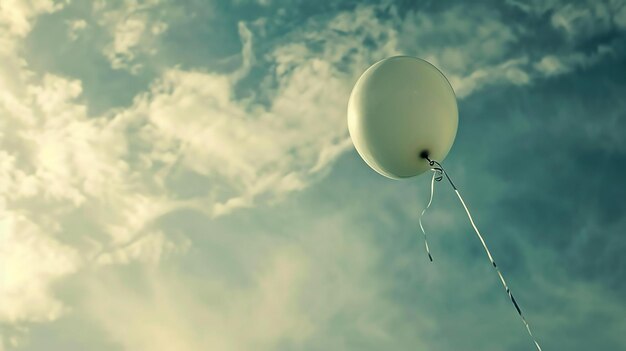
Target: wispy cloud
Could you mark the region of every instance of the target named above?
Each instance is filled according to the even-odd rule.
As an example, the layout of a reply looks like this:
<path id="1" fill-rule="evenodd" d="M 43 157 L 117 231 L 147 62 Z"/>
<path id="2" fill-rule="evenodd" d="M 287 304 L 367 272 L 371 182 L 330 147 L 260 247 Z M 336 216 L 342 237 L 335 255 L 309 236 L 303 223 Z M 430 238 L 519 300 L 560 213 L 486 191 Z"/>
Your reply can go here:
<path id="1" fill-rule="evenodd" d="M 402 206 L 406 198 L 352 168 L 336 172 L 336 159 L 352 161 L 345 121 L 347 97 L 354 81 L 369 64 L 390 55 L 409 54 L 426 58 L 446 72 L 467 114 L 474 116 L 497 90 L 534 88 L 624 56 L 618 35 L 624 31 L 624 6 L 618 2 L 578 4 L 508 2 L 501 7 L 485 5 L 413 8 L 395 4 L 311 5 L 311 14 L 272 1 L 211 4 L 213 31 L 231 35 L 218 55 L 199 65 L 187 56 L 207 54 L 198 44 L 186 52 L 175 52 L 170 30 L 197 32 L 203 46 L 205 31 L 179 21 L 189 5 L 158 1 L 95 2 L 91 5 L 50 1 L 4 2 L 0 5 L 0 206 L 0 349 L 27 348 L 28 328 L 52 328 L 66 334 L 62 321 L 88 320 L 102 331 L 101 344 L 114 343 L 122 349 L 186 350 L 313 349 L 349 350 L 426 348 L 455 349 L 465 347 L 460 338 L 442 340 L 449 330 L 467 340 L 475 333 L 495 333 L 507 328 L 492 320 L 469 330 L 476 310 L 459 306 L 488 293 L 489 281 L 472 281 L 490 268 L 453 258 L 435 268 L 416 268 L 413 236 L 399 236 L 416 217 Z M 504 155 L 502 139 L 516 140 L 510 150 L 522 150 L 530 132 L 541 136 L 571 122 L 571 115 L 590 106 L 583 100 L 538 121 L 517 110 L 506 119 L 483 109 L 481 126 L 467 126 L 461 139 L 481 136 L 459 153 L 479 155 L 467 170 Z M 621 307 L 608 291 L 555 268 L 525 282 L 549 297 L 545 313 L 531 310 L 544 330 L 558 330 L 568 321 L 554 319 L 558 300 L 571 307 L 586 301 L 603 302 L 596 313 L 606 319 Z M 45 60 L 35 60 L 25 46 L 39 23 L 62 32 L 63 55 L 89 51 L 102 59 L 99 69 L 62 73 L 45 70 Z M 145 88 L 108 110 L 92 115 L 89 109 L 100 98 L 88 94 L 85 71 L 102 82 L 118 77 L 147 80 Z M 622 152 L 625 144 L 619 137 L 620 104 L 614 104 L 612 129 L 594 120 L 581 120 L 566 140 L 572 143 L 584 140 L 607 152 Z M 505 211 L 510 184 L 497 166 L 489 184 L 480 184 Z M 520 265 L 556 265 L 552 248 L 538 259 L 523 239 L 519 244 Z M 526 349 L 521 335 L 476 341 L 481 349 Z M 462 220 L 448 209 L 433 212 L 433 220 L 443 232 L 461 231 Z M 493 316 L 511 308 L 503 301 L 477 301 Z M 474 254 L 439 237 L 435 243 L 467 258 Z M 570 315 L 577 331 L 589 309 L 577 306 Z M 503 139 L 485 136 L 477 128 L 510 130 Z M 618 322 L 606 331 L 606 345 L 617 345 Z M 487 153 L 474 145 L 489 142 L 499 147 Z M 543 32 L 560 38 L 547 46 L 540 36 Z M 512 223 L 506 231 L 522 236 Z M 43 21 L 55 15 L 59 25 Z M 530 191 L 517 195 L 532 200 Z M 462 184 L 468 173 L 458 172 Z M 579 236 L 580 248 L 589 243 Z"/>

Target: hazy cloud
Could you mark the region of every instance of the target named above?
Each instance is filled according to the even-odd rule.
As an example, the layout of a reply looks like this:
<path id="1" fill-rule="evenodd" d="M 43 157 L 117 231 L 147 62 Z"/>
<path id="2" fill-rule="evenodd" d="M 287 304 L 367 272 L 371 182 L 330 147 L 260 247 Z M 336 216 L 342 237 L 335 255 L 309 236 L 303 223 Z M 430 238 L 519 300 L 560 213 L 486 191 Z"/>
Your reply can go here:
<path id="1" fill-rule="evenodd" d="M 616 1 L 573 4 L 507 1 L 507 5 L 436 5 L 319 3 L 286 7 L 278 1 L 211 3 L 211 18 L 196 20 L 193 3 L 123 1 L 88 4 L 42 1 L 13 1 L 0 4 L 0 190 L 0 349 L 81 348 L 71 340 L 44 335 L 81 334 L 93 348 L 135 350 L 250 350 L 459 349 L 471 345 L 478 349 L 527 349 L 526 337 L 497 284 L 471 239 L 454 234 L 468 230 L 457 205 L 443 192 L 429 220 L 434 229 L 433 248 L 443 257 L 434 265 L 421 265 L 414 225 L 422 202 L 407 193 L 421 184 L 387 182 L 368 173 L 352 149 L 345 123 L 346 100 L 357 76 L 374 61 L 397 54 L 418 55 L 436 64 L 448 76 L 460 100 L 462 125 L 450 162 L 461 184 L 477 184 L 468 193 L 486 226 L 502 230 L 494 239 L 517 289 L 523 286 L 520 301 L 530 301 L 534 291 L 545 298 L 526 304 L 546 344 L 591 349 L 572 336 L 591 330 L 604 336 L 596 342 L 610 349 L 624 345 L 619 336 L 623 306 L 607 287 L 559 266 L 583 270 L 592 268 L 559 260 L 587 251 L 597 237 L 604 239 L 603 258 L 593 262 L 602 268 L 618 258 L 620 240 L 602 237 L 602 230 L 618 233 L 625 226 L 599 203 L 589 215 L 572 216 L 573 190 L 561 191 L 560 185 L 582 182 L 576 175 L 589 171 L 577 153 L 583 146 L 602 157 L 601 175 L 612 177 L 608 164 L 623 155 L 621 86 L 600 70 L 623 60 L 624 5 Z M 24 42 L 38 22 L 53 18 L 60 23 L 59 61 L 96 51 L 93 70 L 45 71 L 46 59 L 37 61 L 24 50 Z M 121 79 L 146 79 L 145 87 L 113 108 L 91 116 L 89 107 L 108 97 L 88 94 L 87 79 L 100 83 Z M 591 93 L 576 79 L 593 69 L 599 72 L 583 78 L 607 93 L 587 100 Z M 515 173 L 523 165 L 522 154 L 546 163 Z M 581 219 L 584 228 L 566 235 L 571 217 Z M 612 322 L 603 330 L 586 319 L 590 315 Z M 532 185 L 549 170 L 557 174 L 535 190 Z M 182 52 L 178 37 L 201 43 Z M 219 45 L 204 38 L 223 35 Z M 603 283 L 616 279 L 604 269 Z"/>

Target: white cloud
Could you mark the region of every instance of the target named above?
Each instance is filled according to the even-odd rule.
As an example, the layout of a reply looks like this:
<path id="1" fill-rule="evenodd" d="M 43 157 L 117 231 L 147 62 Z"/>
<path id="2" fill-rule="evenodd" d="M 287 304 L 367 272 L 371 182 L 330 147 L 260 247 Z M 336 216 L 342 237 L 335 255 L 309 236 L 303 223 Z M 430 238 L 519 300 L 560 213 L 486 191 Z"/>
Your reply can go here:
<path id="1" fill-rule="evenodd" d="M 534 68 L 543 76 L 548 77 L 571 72 L 579 68 L 584 68 L 592 66 L 604 58 L 614 55 L 614 52 L 609 46 L 599 45 L 595 51 L 588 53 L 574 52 L 567 54 L 563 54 L 558 56 L 554 55 L 547 55 L 543 57 L 539 61 L 534 64 Z"/>
<path id="2" fill-rule="evenodd" d="M 25 37 L 32 28 L 37 16 L 62 9 L 64 2 L 42 1 L 3 1 L 0 5 L 0 58 L 4 64 L 0 67 L 0 157 L 0 312 L 0 321 L 14 325 L 14 330 L 21 330 L 20 325 L 25 322 L 41 322 L 54 320 L 62 314 L 65 308 L 62 302 L 55 298 L 50 288 L 57 280 L 77 271 L 80 257 L 75 248 L 60 242 L 54 237 L 62 231 L 54 216 L 64 210 L 53 205 L 55 199 L 79 203 L 81 196 L 75 189 L 65 163 L 64 150 L 80 145 L 70 144 L 63 146 L 67 139 L 82 133 L 81 128 L 67 128 L 74 133 L 55 134 L 46 132 L 46 128 L 73 122 L 74 114 L 81 114 L 81 107 L 66 103 L 80 94 L 80 84 L 48 75 L 39 84 L 22 57 L 21 39 Z M 15 347 L 20 339 L 14 334 L 3 335 L 3 346 Z M 50 121 L 47 117 L 51 114 L 58 115 L 58 120 Z M 39 165 L 32 164 L 40 161 Z"/>
<path id="3" fill-rule="evenodd" d="M 560 0 L 536 0 L 523 2 L 512 0 L 507 0 L 508 4 L 534 16 L 540 17 L 549 15 L 551 25 L 556 29 L 562 32 L 570 41 L 578 41 L 588 39 L 599 34 L 609 32 L 612 30 L 623 30 L 626 26 L 626 2 L 623 0 L 614 0 L 598 1 L 590 0 L 573 2 Z"/>
<path id="4" fill-rule="evenodd" d="M 502 84 L 524 85 L 530 83 L 531 79 L 525 68 L 529 60 L 525 57 L 505 61 L 496 65 L 488 66 L 474 70 L 470 74 L 458 76 L 452 73 L 448 78 L 455 91 L 457 97 L 462 98 L 466 97 L 479 89 L 489 85 Z"/>
<path id="5" fill-rule="evenodd" d="M 165 202 L 155 200 L 152 194 L 143 195 L 141 190 L 133 187 L 142 183 L 141 179 L 133 180 L 134 175 L 124 160 L 127 151 L 124 137 L 104 118 L 87 118 L 85 106 L 77 101 L 81 93 L 80 82 L 46 74 L 40 81 L 32 78 L 25 82 L 19 78 L 30 75 L 22 73 L 12 77 L 20 89 L 6 90 L 0 93 L 0 128 L 0 142 L 4 150 L 0 152 L 0 199 L 9 222 L 2 236 L 2 261 L 3 277 L 0 319 L 6 322 L 50 321 L 60 316 L 64 305 L 52 297 L 48 286 L 59 279 L 78 270 L 78 260 L 88 260 L 99 252 L 108 253 L 108 249 L 141 233 L 150 219 L 161 213 Z M 170 250 L 172 245 L 167 241 L 158 241 L 152 244 L 130 249 L 118 254 L 108 254 L 123 263 L 130 257 L 141 260 L 159 256 L 162 250 Z M 58 242 L 57 237 L 67 238 L 68 242 L 62 245 Z M 160 244 L 164 245 L 162 249 L 154 247 Z"/>
<path id="6" fill-rule="evenodd" d="M 100 191 L 106 191 L 105 184 L 119 178 L 124 166 L 118 159 L 122 150 L 117 146 L 109 144 L 115 136 L 110 135 L 105 128 L 102 120 L 87 119 L 85 106 L 75 101 L 81 93 L 81 83 L 52 75 L 45 75 L 40 84 L 28 84 L 24 94 L 16 95 L 5 91 L 4 102 L 0 107 L 4 117 L 5 128 L 12 130 L 12 134 L 4 134 L 4 142 L 10 145 L 8 158 L 19 166 L 12 170 L 14 189 L 19 189 L 23 184 L 23 179 L 27 179 L 34 189 L 23 189 L 27 193 L 14 192 L 6 194 L 9 198 L 16 199 L 22 196 L 36 195 L 48 200 L 68 201 L 76 205 L 82 204 L 88 195 L 96 196 L 103 195 Z"/>
<path id="7" fill-rule="evenodd" d="M 182 207 L 189 207 L 211 216 L 219 216 L 239 207 L 251 206 L 257 201 L 274 201 L 290 192 L 302 189 L 318 178 L 333 160 L 349 146 L 345 125 L 345 100 L 352 80 L 371 58 L 367 52 L 344 72 L 337 67 L 348 51 L 363 49 L 352 37 L 337 34 L 336 30 L 357 31 L 368 28 L 364 35 L 380 35 L 387 30 L 371 16 L 371 10 L 363 8 L 356 12 L 356 22 L 344 13 L 330 24 L 330 30 L 321 22 L 310 35 L 321 39 L 335 32 L 336 38 L 321 55 L 303 46 L 302 55 L 287 59 L 288 42 L 266 56 L 276 62 L 276 84 L 270 92 L 270 104 L 261 104 L 252 99 L 238 99 L 234 93 L 237 84 L 250 70 L 255 61 L 252 49 L 253 35 L 243 23 L 239 29 L 243 44 L 241 68 L 232 73 L 211 73 L 170 68 L 152 86 L 150 91 L 137 96 L 133 105 L 98 117 L 88 117 L 80 81 L 50 74 L 39 77 L 28 71 L 25 65 L 5 74 L 14 83 L 0 94 L 1 131 L 0 140 L 5 150 L 0 153 L 1 197 L 9 213 L 18 213 L 36 229 L 29 232 L 37 246 L 22 244 L 17 234 L 5 236 L 5 246 L 23 247 L 23 253 L 54 252 L 65 250 L 54 238 L 65 237 L 73 255 L 91 264 L 126 264 L 132 261 L 155 262 L 171 254 L 183 253 L 190 246 L 187 240 L 172 241 L 167 234 L 150 227 L 156 218 Z M 6 320 L 31 321 L 57 318 L 63 308 L 61 303 L 53 299 L 46 287 L 59 278 L 75 272 L 77 268 L 69 263 L 50 273 L 35 271 L 24 275 L 46 275 L 37 287 L 41 295 L 27 298 L 52 306 L 47 309 L 31 303 L 14 304 L 12 310 L 0 316 Z M 207 180 L 210 185 L 205 192 L 184 196 L 172 185 L 175 176 L 193 174 Z M 11 292 L 29 288 L 26 280 L 15 279 Z M 13 258 L 7 264 L 14 268 L 21 264 Z M 376 57 L 384 57 L 391 49 L 383 49 Z"/>
<path id="8" fill-rule="evenodd" d="M 63 305 L 51 295 L 51 284 L 59 278 L 75 272 L 78 268 L 79 262 L 77 252 L 72 248 L 60 243 L 44 233 L 43 229 L 19 214 L 9 212 L 3 214 L 0 218 L 0 320 L 11 323 L 30 321 L 50 321 L 56 319 L 63 311 Z"/>
<path id="9" fill-rule="evenodd" d="M 87 23 L 86 21 L 82 19 L 77 19 L 79 20 L 75 20 L 69 21 L 67 22 L 68 30 L 68 36 L 71 41 L 74 41 L 78 39 L 80 32 L 81 32 L 87 27 Z"/>
<path id="10" fill-rule="evenodd" d="M 579 3 L 569 3 L 554 7 L 554 11 L 551 17 L 551 24 L 556 28 L 563 32 L 572 40 L 578 40 L 587 38 L 602 32 L 608 32 L 615 23 L 612 18 L 614 14 L 614 8 L 620 2 L 609 2 L 586 1 Z"/>
<path id="11" fill-rule="evenodd" d="M 409 12 L 399 35 L 401 47 L 413 47 L 411 54 L 424 58 L 442 69 L 450 81 L 458 97 L 463 98 L 487 86 L 502 84 L 525 85 L 542 78 L 570 72 L 577 68 L 590 66 L 613 53 L 609 47 L 601 44 L 592 52 L 582 52 L 575 44 L 601 33 L 607 33 L 614 29 L 623 29 L 619 18 L 626 18 L 626 8 L 623 1 L 564 3 L 560 1 L 533 1 L 526 3 L 507 1 L 508 4 L 534 16 L 543 16 L 550 12 L 550 23 L 556 29 L 563 32 L 574 45 L 565 50 L 556 48 L 552 53 L 543 49 L 537 53 L 541 55 L 534 63 L 535 50 L 529 48 L 526 52 L 518 49 L 533 31 L 505 20 L 497 10 L 485 9 L 480 6 L 470 7 L 459 5 L 443 12 L 435 13 Z"/>
<path id="12" fill-rule="evenodd" d="M 0 28 L 7 31 L 8 35 L 19 37 L 23 37 L 32 29 L 32 20 L 42 13 L 48 13 L 56 11 L 60 9 L 64 6 L 64 2 L 59 2 L 52 0 L 5 0 L 0 5 Z"/>
<path id="13" fill-rule="evenodd" d="M 406 19 L 402 22 L 400 40 L 403 47 L 412 48 L 408 53 L 425 59 L 442 69 L 449 79 L 458 97 L 463 98 L 487 85 L 509 83 L 518 85 L 528 83 L 529 79 L 523 68 L 528 58 L 510 55 L 524 29 L 504 21 L 496 10 L 486 9 L 481 6 L 471 7 L 458 5 L 446 11 L 432 14 L 418 11 L 408 13 Z"/>
<path id="14" fill-rule="evenodd" d="M 191 351 L 205 349 L 233 350 L 266 349 L 265 345 L 270 345 L 284 338 L 296 338 L 306 336 L 310 323 L 298 313 L 298 301 L 294 299 L 297 295 L 304 268 L 300 258 L 286 253 L 281 256 L 270 258 L 269 267 L 259 272 L 259 277 L 250 289 L 240 290 L 235 286 L 213 281 L 214 277 L 208 276 L 193 281 L 154 270 L 142 272 L 143 278 L 148 280 L 146 291 L 140 294 L 135 294 L 125 282 L 109 278 L 101 282 L 93 282 L 87 308 L 112 336 L 127 349 L 134 350 L 146 349 Z M 119 323 L 120 316 L 128 322 L 123 325 Z M 204 290 L 205 297 L 196 293 Z M 118 298 L 106 298 L 112 295 Z"/>
<path id="15" fill-rule="evenodd" d="M 30 73 L 26 68 L 27 65 L 25 59 L 21 55 L 20 41 L 30 32 L 38 16 L 47 13 L 58 11 L 64 6 L 64 2 L 57 2 L 50 0 L 33 0 L 29 1 L 21 0 L 8 0 L 0 2 L 0 62 L 3 62 L 0 66 L 0 100 L 6 104 L 14 104 L 17 102 L 11 100 L 6 91 L 13 92 L 18 91 L 23 88 L 22 81 L 29 79 Z"/>
<path id="16" fill-rule="evenodd" d="M 146 57 L 156 53 L 155 43 L 159 35 L 166 31 L 167 27 L 166 23 L 154 17 L 151 11 L 161 4 L 161 0 L 140 1 L 132 0 L 124 0 L 122 6 L 109 7 L 106 2 L 97 3 L 94 7 L 94 16 L 98 19 L 98 23 L 108 31 L 112 39 L 110 43 L 104 47 L 103 53 L 110 62 L 113 69 L 125 69 L 136 75 L 142 68 Z M 143 55 L 143 60 L 139 60 L 139 55 Z"/>
<path id="17" fill-rule="evenodd" d="M 107 334 L 127 350 L 175 350 L 188 351 L 211 349 L 230 351 L 243 350 L 275 350 L 282 345 L 305 345 L 319 342 L 316 338 L 330 328 L 337 328 L 338 332 L 324 341 L 340 350 L 347 349 L 346 344 L 359 343 L 349 338 L 356 333 L 369 342 L 385 341 L 392 344 L 393 325 L 392 320 L 399 308 L 384 297 L 385 286 L 370 274 L 377 262 L 376 246 L 346 228 L 347 224 L 336 218 L 327 218 L 317 222 L 315 227 L 281 238 L 257 231 L 253 237 L 243 231 L 226 235 L 213 234 L 207 237 L 209 246 L 222 247 L 219 257 L 210 250 L 202 255 L 205 268 L 196 272 L 173 268 L 164 269 L 142 268 L 140 273 L 141 279 L 129 283 L 126 274 L 119 270 L 102 271 L 88 280 L 82 311 L 103 325 Z M 347 324 L 335 322 L 351 316 L 358 316 Z M 225 262 L 235 262 L 234 266 L 225 266 Z M 128 323 L 119 323 L 121 317 Z"/>
<path id="18" fill-rule="evenodd" d="M 95 257 L 96 262 L 100 265 L 119 264 L 126 264 L 137 261 L 149 264 L 156 264 L 163 259 L 176 254 L 183 254 L 190 248 L 191 242 L 187 239 L 181 240 L 181 242 L 175 242 L 170 240 L 162 231 L 156 232 L 149 232 L 144 235 L 140 236 L 126 244 L 115 247 L 111 250 L 102 252 Z"/>
<path id="19" fill-rule="evenodd" d="M 259 196 L 273 198 L 294 190 L 302 189 L 324 169 L 349 145 L 345 121 L 345 97 L 349 94 L 350 84 L 371 55 L 348 35 L 339 35 L 334 39 L 327 39 L 340 27 L 344 32 L 368 29 L 364 35 L 380 35 L 385 30 L 371 15 L 371 9 L 361 9 L 355 13 L 356 21 L 352 21 L 342 14 L 326 27 L 305 33 L 311 38 L 324 38 L 328 43 L 321 55 L 298 43 L 286 43 L 267 56 L 277 64 L 272 76 L 276 78 L 276 87 L 258 95 L 270 95 L 270 104 L 259 104 L 255 99 L 237 99 L 234 95 L 235 87 L 250 69 L 254 59 L 251 49 L 252 35 L 245 25 L 240 24 L 240 31 L 243 42 L 243 63 L 241 68 L 231 74 L 222 74 L 170 69 L 151 87 L 150 93 L 138 96 L 133 106 L 117 115 L 118 124 L 138 129 L 137 138 L 144 148 L 151 150 L 141 155 L 148 165 L 160 165 L 168 173 L 175 165 L 210 179 L 212 185 L 207 197 L 188 201 L 189 206 L 203 206 L 215 215 L 223 214 L 237 207 L 250 207 Z M 338 65 L 351 50 L 364 51 L 365 55 L 349 66 L 349 72 L 339 71 Z M 377 55 L 382 58 L 393 50 L 385 47 Z M 168 174 L 164 173 L 160 183 L 166 183 Z"/>
<path id="20" fill-rule="evenodd" d="M 553 55 L 548 55 L 543 57 L 540 61 L 535 64 L 535 68 L 542 73 L 547 76 L 559 74 L 566 72 L 568 69 L 559 58 Z"/>

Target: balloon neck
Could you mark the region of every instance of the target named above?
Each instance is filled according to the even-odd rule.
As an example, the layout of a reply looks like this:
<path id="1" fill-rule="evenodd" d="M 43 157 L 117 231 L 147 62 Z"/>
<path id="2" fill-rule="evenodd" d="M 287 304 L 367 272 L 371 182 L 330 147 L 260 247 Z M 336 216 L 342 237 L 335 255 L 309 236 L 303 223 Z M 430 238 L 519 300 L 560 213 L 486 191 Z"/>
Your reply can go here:
<path id="1" fill-rule="evenodd" d="M 425 160 L 432 161 L 429 158 L 429 151 L 427 150 L 422 150 L 420 154 L 420 158 L 427 159 Z"/>
<path id="2" fill-rule="evenodd" d="M 422 150 L 420 154 L 420 158 L 424 159 L 428 161 L 430 166 L 432 166 L 436 163 L 434 161 L 429 158 L 429 151 L 427 150 Z"/>

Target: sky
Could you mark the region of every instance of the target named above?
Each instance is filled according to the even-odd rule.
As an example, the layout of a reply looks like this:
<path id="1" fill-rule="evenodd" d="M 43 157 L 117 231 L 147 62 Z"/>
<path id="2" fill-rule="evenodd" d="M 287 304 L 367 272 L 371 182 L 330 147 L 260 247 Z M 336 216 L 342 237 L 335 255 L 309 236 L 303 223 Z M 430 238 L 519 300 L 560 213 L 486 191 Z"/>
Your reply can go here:
<path id="1" fill-rule="evenodd" d="M 361 160 L 348 137 L 346 115 L 347 101 L 354 82 L 369 65 L 388 56 L 409 55 L 429 60 L 449 78 L 459 101 L 459 126 L 456 140 L 444 164 L 463 196 L 544 350 L 626 350 L 626 201 L 626 137 L 626 3 L 622 1 L 447 1 L 127 0 L 105 1 L 0 0 L 0 350 L 205 351 L 531 350 L 535 349 L 475 236 L 452 190 L 444 183 L 438 183 L 434 201 L 424 221 L 434 262 L 428 262 L 417 220 L 428 199 L 430 176 L 394 181 L 378 175 Z"/>

